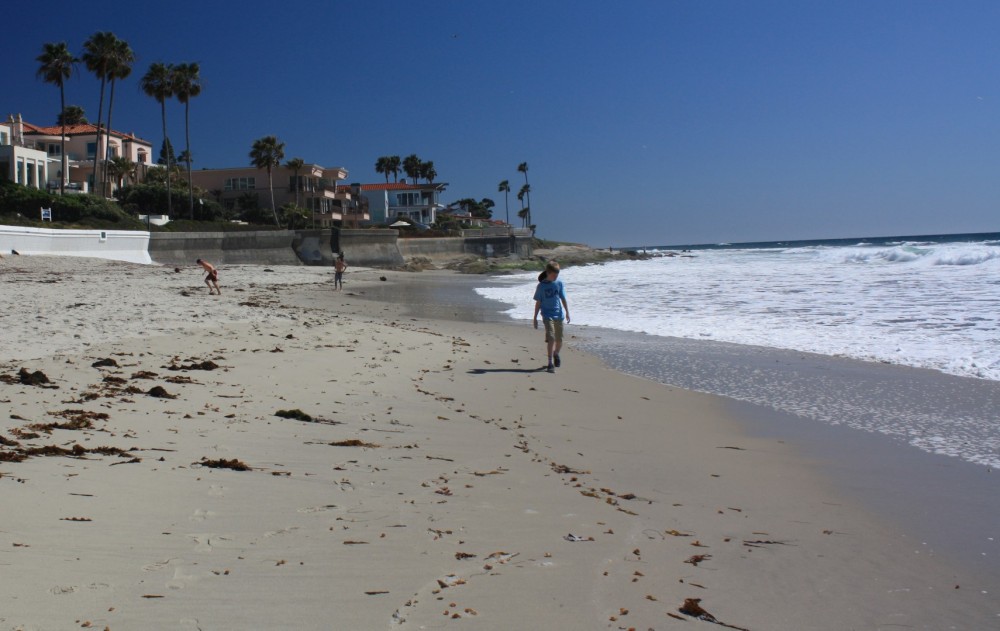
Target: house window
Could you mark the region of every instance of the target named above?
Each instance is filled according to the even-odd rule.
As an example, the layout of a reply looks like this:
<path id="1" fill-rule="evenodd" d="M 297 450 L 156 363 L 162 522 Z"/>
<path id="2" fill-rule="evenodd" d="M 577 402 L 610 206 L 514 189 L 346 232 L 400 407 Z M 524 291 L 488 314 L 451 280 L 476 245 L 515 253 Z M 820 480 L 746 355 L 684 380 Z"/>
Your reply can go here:
<path id="1" fill-rule="evenodd" d="M 224 191 L 250 190 L 255 190 L 255 177 L 242 177 L 238 178 L 226 178 L 224 185 Z"/>
<path id="2" fill-rule="evenodd" d="M 55 157 L 61 156 L 61 149 L 62 149 L 60 144 L 47 144 L 46 151 L 49 156 L 57 156 Z"/>
<path id="3" fill-rule="evenodd" d="M 0 131 L 0 145 L 8 145 L 9 143 L 9 137 L 7 132 L 5 131 Z"/>
<path id="4" fill-rule="evenodd" d="M 421 205 L 421 194 L 418 192 L 410 192 L 406 193 L 397 193 L 396 197 L 397 199 L 397 205 L 402 206 L 416 206 Z"/>
<path id="5" fill-rule="evenodd" d="M 88 159 L 92 159 L 95 157 L 97 149 L 96 148 L 96 142 L 88 142 L 86 146 L 86 156 Z"/>
<path id="6" fill-rule="evenodd" d="M 137 161 L 140 163 L 146 163 L 147 161 L 147 155 L 148 155 L 145 151 L 141 150 L 137 152 Z"/>

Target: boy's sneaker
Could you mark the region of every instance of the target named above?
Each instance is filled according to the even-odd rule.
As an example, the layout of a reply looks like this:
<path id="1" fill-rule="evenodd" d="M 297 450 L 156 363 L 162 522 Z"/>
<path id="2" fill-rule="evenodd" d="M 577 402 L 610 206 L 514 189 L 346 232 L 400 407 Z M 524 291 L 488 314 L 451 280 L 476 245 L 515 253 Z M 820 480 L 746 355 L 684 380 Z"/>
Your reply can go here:
<path id="1" fill-rule="evenodd" d="M 546 371 L 550 373 L 554 373 L 555 371 L 555 369 L 552 363 L 549 363 L 546 369 Z"/>
<path id="2" fill-rule="evenodd" d="M 553 354 L 553 362 L 555 367 L 559 367 L 561 366 L 561 362 L 560 357 L 558 353 Z"/>

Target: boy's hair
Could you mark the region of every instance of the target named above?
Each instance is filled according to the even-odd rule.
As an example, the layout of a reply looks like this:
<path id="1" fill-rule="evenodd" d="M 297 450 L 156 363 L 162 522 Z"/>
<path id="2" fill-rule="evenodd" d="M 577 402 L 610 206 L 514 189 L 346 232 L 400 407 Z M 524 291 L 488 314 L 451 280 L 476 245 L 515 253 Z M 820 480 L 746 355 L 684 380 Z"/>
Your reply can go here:
<path id="1" fill-rule="evenodd" d="M 201 260 L 200 258 L 196 260 L 197 265 L 202 263 L 202 258 Z"/>
<path id="2" fill-rule="evenodd" d="M 545 273 L 554 272 L 558 273 L 560 270 L 560 266 L 558 262 L 554 261 L 548 261 L 545 267 Z"/>

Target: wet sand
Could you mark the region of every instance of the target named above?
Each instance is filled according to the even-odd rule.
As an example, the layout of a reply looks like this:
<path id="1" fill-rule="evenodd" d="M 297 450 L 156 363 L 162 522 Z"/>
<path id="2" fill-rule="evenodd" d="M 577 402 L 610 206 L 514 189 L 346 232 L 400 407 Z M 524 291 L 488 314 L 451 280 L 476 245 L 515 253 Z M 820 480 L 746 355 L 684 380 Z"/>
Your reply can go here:
<path id="1" fill-rule="evenodd" d="M 1 629 L 376 628 L 688 628 L 699 617 L 746 629 L 987 628 L 997 621 L 998 601 L 979 576 L 936 554 L 921 554 L 889 524 L 829 482 L 810 456 L 780 437 L 751 435 L 731 401 L 617 373 L 569 344 L 556 375 L 540 373 L 544 349 L 539 331 L 503 322 L 431 319 L 408 313 L 409 289 L 437 296 L 412 274 L 351 269 L 342 292 L 332 293 L 332 272 L 313 268 L 222 268 L 222 295 L 209 297 L 197 271 L 25 256 L 0 261 L 0 286 L 8 304 L 0 320 L 0 401 L 10 411 L 0 419 L 0 486 L 5 508 L 0 534 Z M 21 371 L 45 374 L 49 384 L 22 384 Z M 393 295 L 389 303 L 369 299 L 383 291 Z"/>

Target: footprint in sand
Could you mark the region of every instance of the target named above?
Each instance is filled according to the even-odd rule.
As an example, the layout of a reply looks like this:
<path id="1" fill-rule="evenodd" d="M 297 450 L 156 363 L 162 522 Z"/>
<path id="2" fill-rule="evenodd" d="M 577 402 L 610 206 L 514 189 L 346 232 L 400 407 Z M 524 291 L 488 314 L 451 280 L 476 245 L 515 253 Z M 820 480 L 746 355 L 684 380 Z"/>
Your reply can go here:
<path id="1" fill-rule="evenodd" d="M 144 565 L 141 569 L 146 572 L 150 572 L 159 571 L 163 569 L 169 565 L 174 559 L 173 558 L 158 562 L 156 562 Z"/>
<path id="2" fill-rule="evenodd" d="M 190 521 L 203 521 L 210 518 L 214 517 L 217 513 L 213 511 L 201 509 L 197 509 L 189 518 Z"/>
<path id="3" fill-rule="evenodd" d="M 55 595 L 63 595 L 73 593 L 79 590 L 77 586 L 55 586 L 51 588 L 50 587 L 49 592 Z"/>
<path id="4" fill-rule="evenodd" d="M 209 487 L 208 493 L 209 495 L 219 497 L 225 495 L 226 487 L 222 485 L 214 484 Z"/>
<path id="5" fill-rule="evenodd" d="M 264 538 L 268 538 L 279 535 L 286 534 L 298 529 L 297 527 L 292 527 L 290 528 L 283 528 L 278 530 L 265 532 L 263 536 Z"/>
<path id="6" fill-rule="evenodd" d="M 215 535 L 211 533 L 205 534 L 196 534 L 188 535 L 189 538 L 193 539 L 195 546 L 195 551 L 200 552 L 211 552 L 212 550 L 211 540 Z"/>
<path id="7" fill-rule="evenodd" d="M 173 579 L 169 580 L 164 584 L 170 589 L 179 590 L 184 588 L 189 584 L 199 581 L 201 577 L 195 574 L 187 574 L 182 567 L 177 567 L 174 571 Z"/>
<path id="8" fill-rule="evenodd" d="M 327 512 L 337 509 L 337 505 L 324 505 L 322 506 L 317 506 L 301 508 L 296 511 L 299 513 L 310 514 L 314 513 Z"/>

